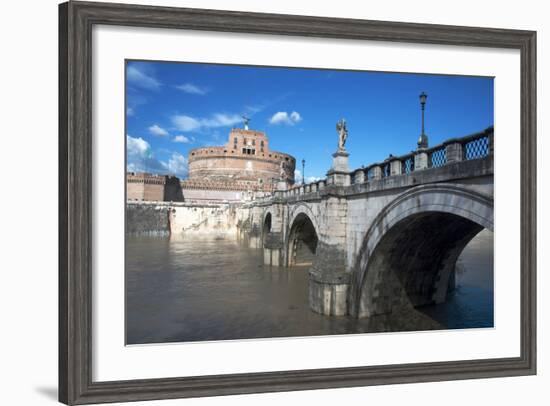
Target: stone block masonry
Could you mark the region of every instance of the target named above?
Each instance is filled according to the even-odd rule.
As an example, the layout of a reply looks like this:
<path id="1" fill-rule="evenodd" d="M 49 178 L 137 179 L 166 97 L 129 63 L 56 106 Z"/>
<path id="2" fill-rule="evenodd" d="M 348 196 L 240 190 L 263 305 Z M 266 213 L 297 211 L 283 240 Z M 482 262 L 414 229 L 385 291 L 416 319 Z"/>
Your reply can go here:
<path id="1" fill-rule="evenodd" d="M 224 235 L 237 236 L 237 221 L 236 208 L 228 204 L 200 204 L 169 202 L 144 202 L 128 201 L 126 207 L 126 234 L 131 235 L 183 235 L 187 234 Z"/>
<path id="2" fill-rule="evenodd" d="M 185 204 L 177 204 L 171 206 L 169 221 L 170 221 L 170 229 L 172 234 L 184 234 L 227 235 L 236 236 L 237 232 L 237 220 L 235 207 L 228 204 L 211 205 Z"/>
<path id="3" fill-rule="evenodd" d="M 140 202 L 136 202 L 128 201 L 126 207 L 126 235 L 169 235 L 170 231 L 169 218 L 170 206 L 162 203 Z"/>

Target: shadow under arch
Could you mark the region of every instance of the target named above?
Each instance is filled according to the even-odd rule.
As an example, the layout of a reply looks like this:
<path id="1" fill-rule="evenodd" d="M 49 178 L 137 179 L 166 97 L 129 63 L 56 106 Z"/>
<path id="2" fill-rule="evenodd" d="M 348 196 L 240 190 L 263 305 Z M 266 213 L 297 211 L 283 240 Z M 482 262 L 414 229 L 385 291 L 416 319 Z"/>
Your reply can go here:
<path id="1" fill-rule="evenodd" d="M 287 249 L 287 266 L 311 266 L 315 257 L 318 243 L 318 235 L 314 224 L 310 217 L 305 212 L 299 212 L 294 218 L 291 224 L 286 245 Z"/>
<path id="2" fill-rule="evenodd" d="M 266 240 L 268 236 L 271 231 L 272 225 L 272 216 L 271 212 L 267 212 L 264 217 L 264 219 L 262 225 L 262 247 L 266 247 Z"/>
<path id="3" fill-rule="evenodd" d="M 435 184 L 415 187 L 397 197 L 380 212 L 365 235 L 353 272 L 350 300 L 350 313 L 358 317 L 366 317 L 374 315 L 390 313 L 399 308 L 420 306 L 445 301 L 450 281 L 453 275 L 457 259 L 468 242 L 484 228 L 493 231 L 493 198 L 455 185 L 447 184 Z"/>

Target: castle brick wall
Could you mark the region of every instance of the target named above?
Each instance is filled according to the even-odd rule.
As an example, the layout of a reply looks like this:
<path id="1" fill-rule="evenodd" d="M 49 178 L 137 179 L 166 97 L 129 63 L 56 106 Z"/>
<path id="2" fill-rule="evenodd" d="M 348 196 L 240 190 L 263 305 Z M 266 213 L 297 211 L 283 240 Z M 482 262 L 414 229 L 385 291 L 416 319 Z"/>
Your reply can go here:
<path id="1" fill-rule="evenodd" d="M 162 176 L 145 173 L 133 173 L 131 172 L 126 174 L 127 196 L 127 200 L 136 201 L 183 201 L 183 195 L 181 190 L 181 186 L 179 178 L 172 176 Z"/>
<path id="2" fill-rule="evenodd" d="M 180 178 L 173 176 L 169 176 L 171 177 L 167 177 L 164 189 L 164 196 L 163 200 L 166 201 L 180 202 L 184 201 L 184 197 L 182 191 Z"/>

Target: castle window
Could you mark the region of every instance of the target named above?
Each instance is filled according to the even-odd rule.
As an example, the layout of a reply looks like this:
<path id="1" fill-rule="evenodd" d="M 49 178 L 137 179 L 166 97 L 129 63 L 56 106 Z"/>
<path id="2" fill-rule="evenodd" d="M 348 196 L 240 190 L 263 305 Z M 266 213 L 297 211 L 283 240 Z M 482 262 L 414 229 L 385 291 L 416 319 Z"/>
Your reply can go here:
<path id="1" fill-rule="evenodd" d="M 264 142 L 262 139 L 260 144 L 262 148 L 264 146 Z"/>
<path id="2" fill-rule="evenodd" d="M 234 139 L 234 144 L 237 144 L 238 142 L 238 140 L 236 136 Z"/>
<path id="3" fill-rule="evenodd" d="M 252 143 L 252 145 L 255 145 L 255 141 L 253 138 Z"/>

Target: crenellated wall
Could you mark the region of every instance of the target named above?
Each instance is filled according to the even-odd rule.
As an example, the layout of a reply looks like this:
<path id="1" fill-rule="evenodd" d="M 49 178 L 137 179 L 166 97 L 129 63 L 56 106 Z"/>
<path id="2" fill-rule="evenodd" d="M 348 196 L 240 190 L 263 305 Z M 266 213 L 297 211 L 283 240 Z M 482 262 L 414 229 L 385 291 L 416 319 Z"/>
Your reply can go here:
<path id="1" fill-rule="evenodd" d="M 179 178 L 174 176 L 158 175 L 147 173 L 126 172 L 126 199 L 132 201 L 157 201 L 155 202 L 169 201 L 180 202 L 184 200 Z"/>

